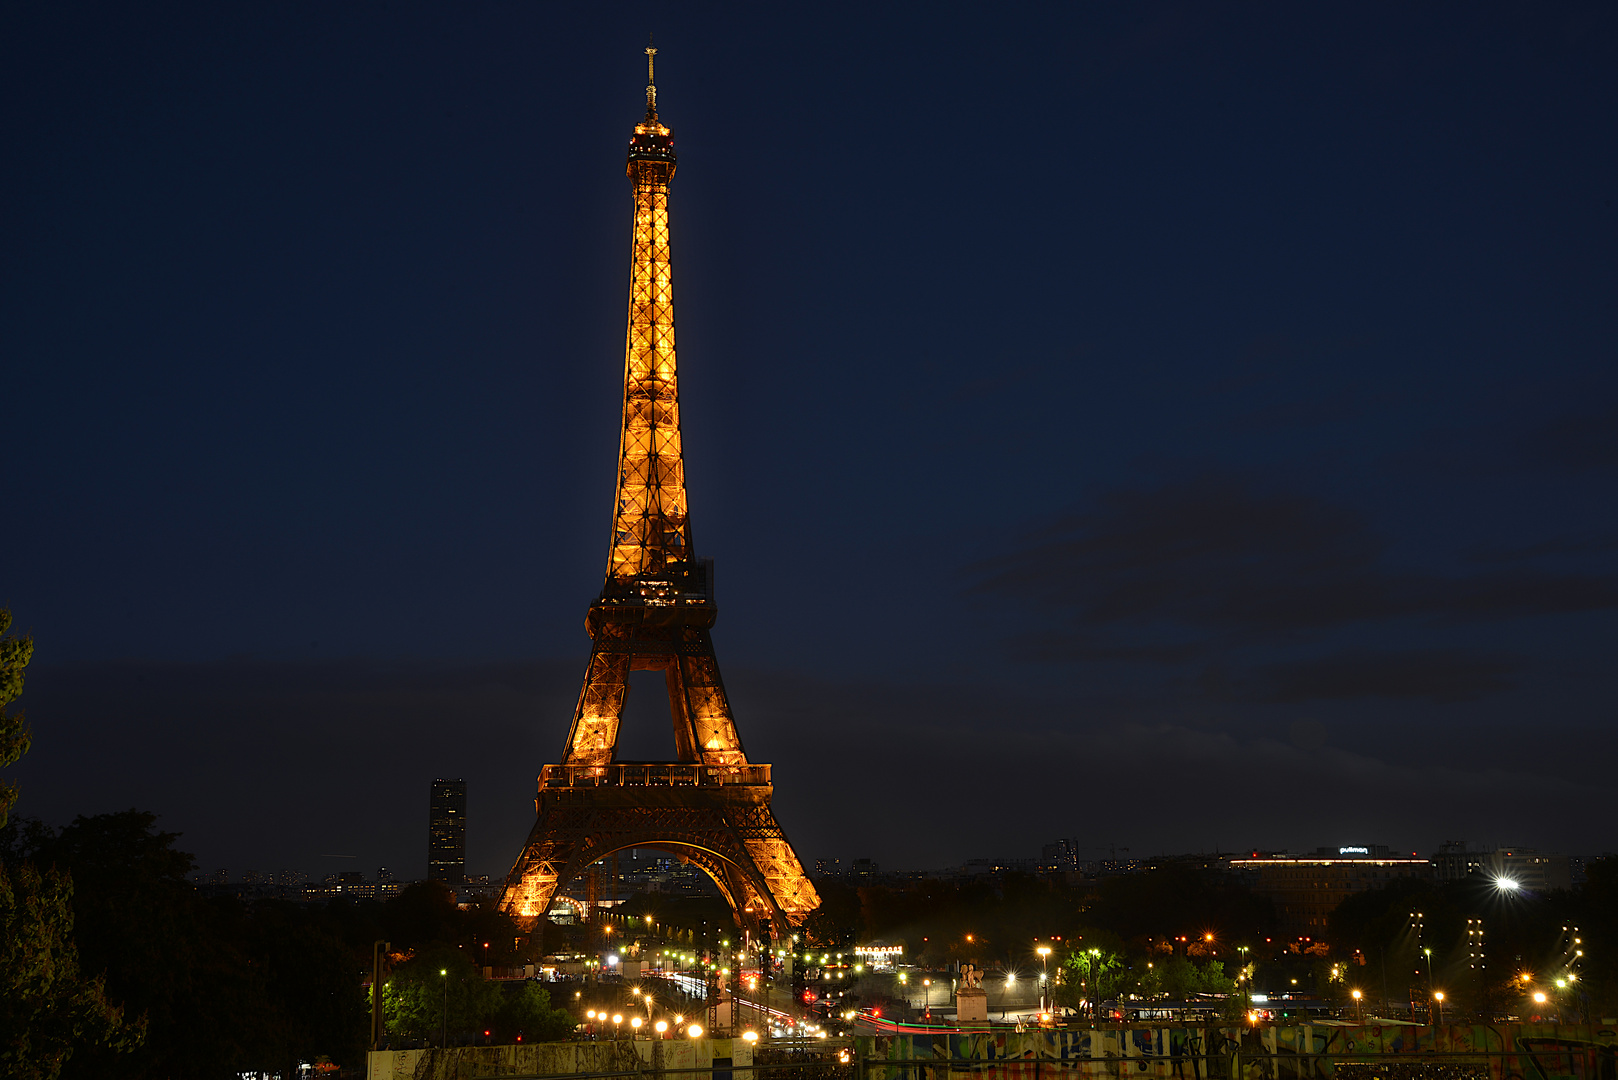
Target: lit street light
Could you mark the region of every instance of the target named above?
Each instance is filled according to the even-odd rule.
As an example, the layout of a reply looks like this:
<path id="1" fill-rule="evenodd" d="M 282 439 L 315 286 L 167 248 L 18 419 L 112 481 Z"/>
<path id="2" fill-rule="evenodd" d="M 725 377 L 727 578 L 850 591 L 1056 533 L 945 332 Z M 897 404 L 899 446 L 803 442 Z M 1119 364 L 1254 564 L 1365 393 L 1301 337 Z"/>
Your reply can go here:
<path id="1" fill-rule="evenodd" d="M 1436 991 L 1433 996 L 1437 1004 L 1437 1022 L 1439 1026 L 1443 1026 L 1443 1003 L 1445 995 L 1442 991 Z"/>
<path id="2" fill-rule="evenodd" d="M 1358 1024 L 1363 1025 L 1362 992 L 1357 988 L 1352 991 L 1352 997 L 1356 1006 L 1356 1015 Z"/>
<path id="3" fill-rule="evenodd" d="M 1038 946 L 1036 951 L 1041 958 L 1042 963 L 1040 1009 L 1042 1013 L 1046 1010 L 1047 1004 L 1046 1000 L 1048 977 L 1048 960 L 1051 950 L 1049 946 Z"/>
<path id="4" fill-rule="evenodd" d="M 447 969 L 441 969 L 441 979 L 443 986 L 443 1032 L 441 1045 L 447 1049 Z"/>
<path id="5" fill-rule="evenodd" d="M 1429 990 L 1430 998 L 1434 991 L 1432 971 L 1432 948 L 1424 948 L 1423 951 L 1425 955 L 1427 963 Z M 1432 1023 L 1432 1013 L 1430 1007 L 1429 1016 L 1429 1023 Z"/>

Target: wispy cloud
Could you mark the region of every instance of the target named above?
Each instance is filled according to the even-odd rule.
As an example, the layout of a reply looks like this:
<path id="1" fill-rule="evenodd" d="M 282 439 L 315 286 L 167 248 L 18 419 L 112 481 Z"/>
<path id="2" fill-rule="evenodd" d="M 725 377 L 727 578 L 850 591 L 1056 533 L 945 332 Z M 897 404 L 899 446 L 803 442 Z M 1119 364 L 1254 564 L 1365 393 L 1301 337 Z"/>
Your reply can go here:
<path id="1" fill-rule="evenodd" d="M 1207 477 L 1145 491 L 1117 491 L 1104 496 L 1093 509 L 1055 521 L 1011 552 L 970 567 L 973 592 L 1014 598 L 1031 606 L 1060 610 L 1070 625 L 1091 629 L 1138 623 L 1274 638 L 1305 631 L 1406 618 L 1458 621 L 1493 620 L 1618 608 L 1618 576 L 1607 574 L 1558 574 L 1519 568 L 1449 575 L 1395 566 L 1387 556 L 1387 544 L 1360 514 L 1309 495 L 1264 493 L 1231 478 Z"/>

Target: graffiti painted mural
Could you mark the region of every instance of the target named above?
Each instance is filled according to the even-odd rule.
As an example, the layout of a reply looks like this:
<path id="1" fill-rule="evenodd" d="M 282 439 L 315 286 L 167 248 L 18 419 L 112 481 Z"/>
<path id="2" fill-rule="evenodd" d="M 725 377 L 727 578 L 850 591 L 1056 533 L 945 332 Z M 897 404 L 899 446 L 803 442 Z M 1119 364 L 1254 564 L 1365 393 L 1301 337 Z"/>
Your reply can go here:
<path id="1" fill-rule="evenodd" d="M 861 1036 L 855 1042 L 867 1065 L 867 1080 L 943 1080 L 952 1072 L 984 1080 L 1409 1080 L 1618 1080 L 1618 1029 L 1583 1025 L 1485 1024 L 1426 1027 L 1403 1025 L 1321 1025 L 1262 1028 L 1240 1026 L 1111 1028 L 1098 1030 L 1059 1029 Z"/>

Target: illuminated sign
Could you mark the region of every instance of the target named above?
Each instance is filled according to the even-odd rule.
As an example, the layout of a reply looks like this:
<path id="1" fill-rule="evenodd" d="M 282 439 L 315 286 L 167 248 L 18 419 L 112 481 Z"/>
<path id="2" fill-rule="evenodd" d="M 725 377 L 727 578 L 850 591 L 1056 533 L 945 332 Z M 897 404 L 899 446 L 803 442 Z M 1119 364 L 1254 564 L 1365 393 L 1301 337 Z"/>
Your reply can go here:
<path id="1" fill-rule="evenodd" d="M 1369 855 L 1369 848 L 1362 846 L 1339 847 L 1339 855 Z"/>

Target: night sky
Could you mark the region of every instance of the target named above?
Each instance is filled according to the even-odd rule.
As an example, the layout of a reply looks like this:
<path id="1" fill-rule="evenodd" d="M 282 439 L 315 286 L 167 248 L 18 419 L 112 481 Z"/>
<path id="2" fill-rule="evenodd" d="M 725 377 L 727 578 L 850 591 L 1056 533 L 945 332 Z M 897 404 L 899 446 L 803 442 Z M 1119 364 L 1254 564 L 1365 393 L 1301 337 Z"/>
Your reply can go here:
<path id="1" fill-rule="evenodd" d="M 719 656 L 749 756 L 776 765 L 776 809 L 800 853 L 927 869 L 986 855 L 1031 856 L 1057 836 L 1134 853 L 1375 843 L 1426 853 L 1446 838 L 1591 853 L 1611 848 L 1618 742 L 1618 139 L 1618 6 L 1590 5 L 1332 5 L 62 4 L 11 5 L 1 17 L 0 414 L 5 423 L 0 598 L 37 644 L 22 700 L 35 732 L 18 811 L 61 825 L 78 813 L 150 808 L 207 867 L 425 872 L 428 781 L 439 775 L 470 782 L 469 870 L 504 875 L 532 824 L 534 775 L 560 755 L 589 647 L 581 622 L 604 574 L 619 422 L 630 217 L 624 146 L 642 112 L 646 31 L 657 34 L 659 101 L 681 156 L 671 201 L 685 441 L 697 552 L 716 560 Z M 637 681 L 622 756 L 672 757 L 667 705 Z"/>

